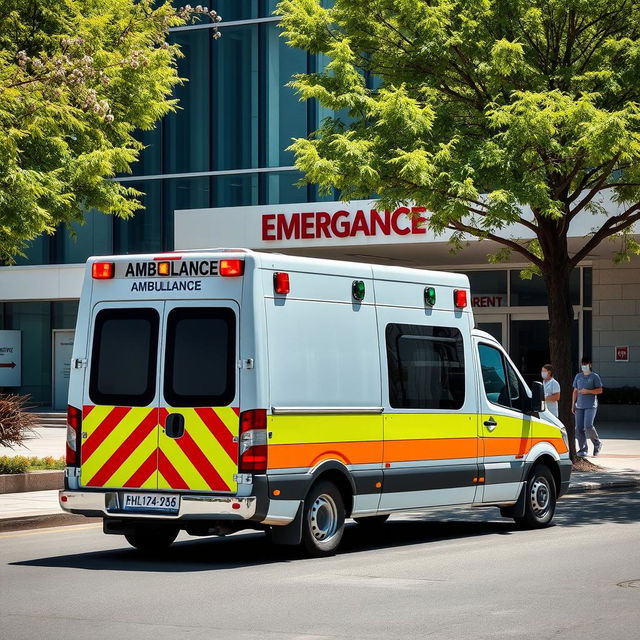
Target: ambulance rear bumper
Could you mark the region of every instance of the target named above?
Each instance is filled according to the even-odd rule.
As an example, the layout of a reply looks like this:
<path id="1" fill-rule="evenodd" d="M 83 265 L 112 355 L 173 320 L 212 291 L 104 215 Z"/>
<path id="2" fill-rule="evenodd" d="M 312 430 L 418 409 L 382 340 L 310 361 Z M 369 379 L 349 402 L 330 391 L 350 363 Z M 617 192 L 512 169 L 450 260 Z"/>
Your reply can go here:
<path id="1" fill-rule="evenodd" d="M 256 519 L 257 511 L 257 500 L 256 496 L 246 497 L 199 495 L 181 495 L 179 510 L 175 512 L 159 511 L 127 511 L 121 508 L 121 491 L 93 492 L 64 490 L 59 492 L 59 498 L 61 509 L 70 513 L 79 514 L 91 517 L 103 517 L 116 516 L 120 518 L 140 518 L 171 520 L 251 520 Z"/>

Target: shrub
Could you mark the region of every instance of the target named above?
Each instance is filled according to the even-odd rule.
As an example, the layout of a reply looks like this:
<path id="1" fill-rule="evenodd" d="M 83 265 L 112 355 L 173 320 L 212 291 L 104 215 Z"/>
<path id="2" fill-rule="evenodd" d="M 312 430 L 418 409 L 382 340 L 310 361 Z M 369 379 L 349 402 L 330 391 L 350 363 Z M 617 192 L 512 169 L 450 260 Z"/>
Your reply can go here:
<path id="1" fill-rule="evenodd" d="M 0 456 L 0 474 L 9 474 L 24 473 L 29 471 L 44 470 L 60 470 L 65 468 L 65 458 L 60 458 L 57 459 L 50 456 L 43 458 L 34 457 L 16 456 L 11 457 L 7 456 Z"/>
<path id="2" fill-rule="evenodd" d="M 10 474 L 23 473 L 27 471 L 29 467 L 29 460 L 23 456 L 17 456 L 13 457 L 3 456 L 0 459 L 0 473 L 5 474 Z"/>
<path id="3" fill-rule="evenodd" d="M 22 444 L 33 435 L 33 428 L 37 422 L 37 417 L 33 414 L 26 412 L 27 406 L 30 396 L 24 396 L 13 394 L 0 394 L 0 446 L 13 448 Z"/>

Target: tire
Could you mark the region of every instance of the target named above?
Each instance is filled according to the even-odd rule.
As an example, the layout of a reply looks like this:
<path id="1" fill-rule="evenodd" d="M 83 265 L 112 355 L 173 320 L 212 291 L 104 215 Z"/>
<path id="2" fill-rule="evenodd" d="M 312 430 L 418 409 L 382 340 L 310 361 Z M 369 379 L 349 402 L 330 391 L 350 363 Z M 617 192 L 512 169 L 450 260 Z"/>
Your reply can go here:
<path id="1" fill-rule="evenodd" d="M 534 467 L 527 481 L 525 488 L 525 509 L 524 516 L 513 518 L 517 524 L 525 528 L 534 529 L 547 527 L 551 522 L 555 512 L 557 497 L 557 491 L 552 473 L 546 465 L 541 464 Z"/>
<path id="2" fill-rule="evenodd" d="M 125 537 L 129 544 L 141 552 L 151 554 L 160 552 L 167 549 L 175 540 L 179 532 L 178 528 L 173 526 L 161 525 L 154 523 L 135 524 L 131 532 L 125 533 Z"/>
<path id="3" fill-rule="evenodd" d="M 320 557 L 334 555 L 341 541 L 344 531 L 345 511 L 343 498 L 338 488 L 332 483 L 328 481 L 318 481 L 310 490 L 305 500 L 302 527 L 302 543 L 309 556 Z"/>
<path id="4" fill-rule="evenodd" d="M 385 515 L 380 515 L 364 517 L 358 517 L 353 520 L 358 524 L 364 527 L 371 528 L 378 527 L 384 524 L 389 518 L 389 514 L 383 514 Z"/>

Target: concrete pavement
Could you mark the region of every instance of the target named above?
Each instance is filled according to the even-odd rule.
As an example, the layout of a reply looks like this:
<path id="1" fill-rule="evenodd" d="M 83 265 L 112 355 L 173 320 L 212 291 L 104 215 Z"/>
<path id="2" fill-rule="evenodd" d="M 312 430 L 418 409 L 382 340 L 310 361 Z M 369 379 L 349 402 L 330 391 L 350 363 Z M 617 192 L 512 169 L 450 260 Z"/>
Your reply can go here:
<path id="1" fill-rule="evenodd" d="M 612 423 L 597 426 L 604 444 L 601 456 L 589 459 L 603 468 L 601 472 L 573 472 L 570 493 L 593 490 L 640 487 L 640 426 L 630 426 Z M 75 522 L 79 516 L 71 516 L 60 509 L 56 490 L 21 493 L 0 494 L 0 531 L 15 527 L 10 522 L 27 518 L 29 523 L 38 518 L 45 520 L 54 516 L 69 516 Z M 36 437 L 28 442 L 26 446 L 15 450 L 0 449 L 0 455 L 31 455 L 61 457 L 64 453 L 66 433 L 64 429 L 42 428 L 36 430 Z"/>

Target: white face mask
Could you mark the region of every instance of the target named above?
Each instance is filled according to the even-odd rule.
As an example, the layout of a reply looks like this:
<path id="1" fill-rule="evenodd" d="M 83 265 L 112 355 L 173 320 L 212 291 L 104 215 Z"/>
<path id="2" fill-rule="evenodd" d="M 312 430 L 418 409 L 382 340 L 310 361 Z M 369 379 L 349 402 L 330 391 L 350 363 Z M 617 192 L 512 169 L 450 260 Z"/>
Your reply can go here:
<path id="1" fill-rule="evenodd" d="M 588 373 L 590 370 L 590 366 L 588 365 L 582 365 L 581 368 L 583 373 Z"/>
<path id="2" fill-rule="evenodd" d="M 541 375 L 542 379 L 547 379 L 548 375 L 545 371 L 541 371 Z"/>

